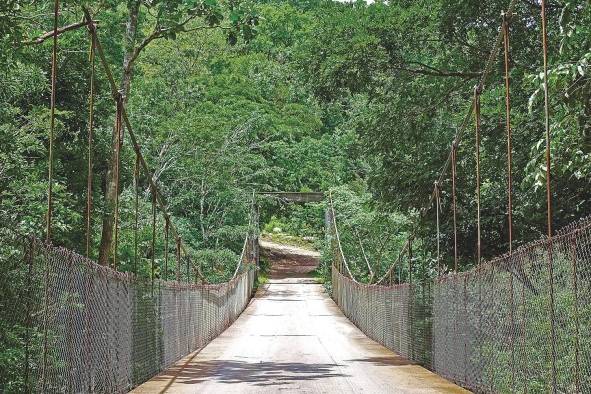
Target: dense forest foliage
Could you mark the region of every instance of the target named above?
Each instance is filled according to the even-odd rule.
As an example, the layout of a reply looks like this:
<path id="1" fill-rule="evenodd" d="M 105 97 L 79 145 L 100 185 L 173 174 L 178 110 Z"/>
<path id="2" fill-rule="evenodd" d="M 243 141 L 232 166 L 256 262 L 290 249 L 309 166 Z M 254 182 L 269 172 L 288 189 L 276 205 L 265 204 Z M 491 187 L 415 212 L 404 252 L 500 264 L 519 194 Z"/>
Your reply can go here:
<path id="1" fill-rule="evenodd" d="M 239 254 L 247 227 L 252 191 L 332 191 L 347 254 L 356 273 L 367 278 L 366 260 L 380 274 L 395 259 L 412 227 L 417 234 L 415 258 L 422 260 L 422 276 L 435 275 L 435 210 L 418 219 L 448 154 L 453 136 L 463 119 L 499 28 L 508 0 L 413 0 L 342 3 L 325 0 L 258 1 L 242 0 L 101 0 L 91 1 L 71 0 L 62 3 L 58 26 L 77 25 L 86 6 L 95 20 L 99 37 L 148 164 L 165 195 L 172 217 L 194 259 L 212 281 L 225 279 Z M 53 1 L 8 0 L 0 2 L 0 222 L 9 229 L 43 236 L 46 211 L 49 120 Z M 556 228 L 591 213 L 591 8 L 586 0 L 552 0 L 548 2 L 550 111 L 552 136 L 552 187 Z M 514 223 L 516 243 L 521 244 L 545 235 L 545 175 L 540 6 L 537 0 L 520 0 L 511 21 L 511 78 L 514 172 Z M 84 253 L 85 239 L 90 82 L 89 35 L 85 26 L 60 33 L 57 66 L 53 242 Z M 507 251 L 507 220 L 505 100 L 502 58 L 498 57 L 482 96 L 482 139 L 481 143 L 483 256 L 490 257 Z M 115 106 L 104 70 L 97 59 L 95 72 L 91 257 L 107 265 L 112 253 L 113 202 L 116 191 L 113 170 L 113 130 Z M 460 262 L 463 269 L 475 264 L 476 225 L 474 134 L 468 131 L 458 151 L 458 206 Z M 259 198 L 261 222 L 299 236 L 323 237 L 325 204 L 296 205 Z M 119 270 L 131 271 L 134 253 L 134 153 L 126 134 L 121 153 Z M 151 196 L 145 173 L 139 177 L 139 274 L 149 276 L 151 256 Z M 451 267 L 453 242 L 449 175 L 441 187 L 443 259 Z M 1 340 L 0 361 L 16 359 L 18 335 L 0 328 L 10 336 Z M 18 281 L 3 269 L 0 278 L 0 307 Z M 161 276 L 164 219 L 158 214 L 156 275 Z M 0 245 L 4 257 L 13 253 Z M 0 325 L 14 326 L 3 317 Z"/>
<path id="2" fill-rule="evenodd" d="M 347 212 L 347 226 L 359 227 L 365 219 L 354 216 L 376 210 L 399 219 L 356 232 L 389 232 L 399 239 L 430 195 L 436 178 L 448 154 L 451 140 L 464 115 L 497 33 L 507 1 L 407 1 L 345 4 L 331 1 L 108 1 L 88 2 L 71 1 L 63 3 L 58 25 L 67 26 L 83 20 L 82 7 L 88 7 L 97 22 L 98 33 L 154 177 L 162 186 L 174 219 L 191 248 L 214 267 L 217 253 L 236 256 L 243 237 L 252 190 L 325 191 L 339 185 L 356 211 Z M 46 204 L 50 83 L 51 37 L 53 2 L 10 1 L 0 4 L 0 166 L 0 211 L 2 222 L 26 233 L 42 234 Z M 556 226 L 560 226 L 590 212 L 591 89 L 589 75 L 591 14 L 587 1 L 550 1 L 549 7 L 550 76 L 553 179 Z M 542 236 L 545 226 L 545 177 L 539 4 L 534 1 L 520 1 L 511 23 L 511 71 L 514 160 L 514 206 L 515 238 L 519 244 Z M 89 84 L 89 34 L 83 27 L 60 34 L 58 56 L 54 242 L 84 252 Z M 500 56 L 482 96 L 482 199 L 483 253 L 488 257 L 507 251 L 506 168 L 503 68 Z M 107 264 L 112 243 L 113 187 L 112 141 L 115 108 L 102 66 L 96 65 L 92 239 L 91 256 Z M 470 133 L 459 148 L 458 179 L 460 255 L 469 266 L 475 253 L 474 136 Z M 132 255 L 134 154 L 130 143 L 124 142 L 121 169 L 121 269 L 128 270 Z M 274 218 L 292 233 L 322 235 L 323 208 L 262 202 L 263 222 Z M 146 180 L 140 178 L 140 249 L 146 260 L 150 253 L 151 198 Z M 442 188 L 442 234 L 446 252 L 452 244 L 449 176 Z M 432 209 L 418 229 L 425 245 L 433 246 L 435 214 Z"/>
<path id="3" fill-rule="evenodd" d="M 172 1 L 64 1 L 58 26 L 74 25 L 83 20 L 83 6 L 92 13 L 106 57 L 112 69 L 145 157 L 166 197 L 173 218 L 197 263 L 212 280 L 221 280 L 238 257 L 246 229 L 253 191 L 332 191 L 352 264 L 360 275 L 369 275 L 364 260 L 368 257 L 379 273 L 395 258 L 411 228 L 417 229 L 425 276 L 434 274 L 435 214 L 433 209 L 419 222 L 418 210 L 429 200 L 433 184 L 448 155 L 452 139 L 463 118 L 497 33 L 507 1 L 445 0 L 340 3 L 326 0 L 261 1 L 176 0 Z M 11 0 L 0 3 L 0 221 L 9 228 L 42 236 L 46 212 L 51 53 L 54 2 Z M 591 8 L 586 0 L 549 1 L 549 81 L 551 112 L 554 211 L 556 227 L 591 213 L 591 67 Z M 520 0 L 511 22 L 511 81 L 514 160 L 514 222 L 516 243 L 524 243 L 545 234 L 545 192 L 544 137 L 539 2 Z M 85 239 L 90 74 L 88 30 L 83 26 L 60 34 L 58 47 L 53 242 L 84 253 Z M 482 96 L 482 138 L 481 145 L 483 254 L 487 258 L 507 251 L 507 203 L 503 65 L 499 56 Z M 92 257 L 107 265 L 112 249 L 114 183 L 113 168 L 113 130 L 115 107 L 103 67 L 96 61 L 96 93 L 94 99 Z M 474 265 L 476 213 L 474 135 L 468 132 L 458 151 L 458 214 L 461 266 Z M 260 203 L 262 224 L 272 221 L 294 235 L 323 237 L 324 205 L 287 205 L 263 199 Z M 134 250 L 134 153 L 126 135 L 122 153 L 120 188 L 120 270 L 130 271 Z M 145 173 L 139 177 L 140 272 L 148 276 L 151 253 L 151 197 Z M 453 239 L 450 206 L 449 176 L 442 187 L 442 257 L 451 264 Z M 163 219 L 158 215 L 157 250 L 164 250 Z M 164 254 L 158 251 L 157 261 L 160 268 Z"/>

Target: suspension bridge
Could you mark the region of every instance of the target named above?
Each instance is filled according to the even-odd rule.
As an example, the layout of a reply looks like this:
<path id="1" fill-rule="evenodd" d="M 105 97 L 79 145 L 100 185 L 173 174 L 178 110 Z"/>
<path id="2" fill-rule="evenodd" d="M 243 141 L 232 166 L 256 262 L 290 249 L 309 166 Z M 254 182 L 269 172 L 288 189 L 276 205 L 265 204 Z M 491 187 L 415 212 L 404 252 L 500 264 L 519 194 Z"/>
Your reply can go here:
<path id="1" fill-rule="evenodd" d="M 509 24 L 516 1 L 509 4 L 463 123 L 459 127 L 427 205 L 420 210 L 422 216 L 434 208 L 437 215 L 437 267 L 432 278 L 413 279 L 412 243 L 416 236 L 412 231 L 390 269 L 365 281 L 356 278 L 343 251 L 338 222 L 338 208 L 330 196 L 318 193 L 304 197 L 295 193 L 278 193 L 283 198 L 301 202 L 324 200 L 327 206 L 327 237 L 332 254 L 332 279 L 330 293 L 306 277 L 276 277 L 256 289 L 259 257 L 258 217 L 254 195 L 248 228 L 240 256 L 226 282 L 210 284 L 192 259 L 167 209 L 166 200 L 146 161 L 104 54 L 92 15 L 85 9 L 85 22 L 76 27 L 88 27 L 93 65 L 96 54 L 109 81 L 116 110 L 115 181 L 119 182 L 121 148 L 125 129 L 136 156 L 136 194 L 140 175 L 144 175 L 153 203 L 151 271 L 148 278 L 118 270 L 118 202 L 115 206 L 113 256 L 110 266 L 100 265 L 76 252 L 51 244 L 56 58 L 58 39 L 57 7 L 53 35 L 53 53 L 47 225 L 45 240 L 3 229 L 0 239 L 13 252 L 6 259 L 24 280 L 17 294 L 20 304 L 9 306 L 22 314 L 24 330 L 19 334 L 25 346 L 20 372 L 27 392 L 159 392 L 273 392 L 281 390 L 304 392 L 526 392 L 583 393 L 591 391 L 591 349 L 588 307 L 590 301 L 591 219 L 585 218 L 556 232 L 552 228 L 548 91 L 545 83 L 548 237 L 512 250 L 511 125 L 509 73 Z M 480 259 L 480 99 L 487 77 L 503 49 L 505 62 L 509 249 L 505 255 L 485 262 Z M 475 135 L 478 260 L 474 269 L 458 272 L 456 193 L 456 151 L 473 118 Z M 454 266 L 447 269 L 441 261 L 439 217 L 442 212 L 440 195 L 451 172 Z M 155 264 L 156 212 L 164 216 L 164 265 L 157 276 Z M 547 58 L 545 2 L 541 0 L 544 74 L 547 81 Z M 92 103 L 90 99 L 89 162 L 89 180 L 92 176 Z M 409 274 L 404 282 L 395 270 L 407 261 Z M 170 236 L 176 248 L 174 256 L 168 256 Z M 89 197 L 86 215 L 90 219 L 93 204 Z M 91 230 L 87 219 L 87 256 Z M 168 270 L 169 259 L 174 261 L 175 273 Z"/>

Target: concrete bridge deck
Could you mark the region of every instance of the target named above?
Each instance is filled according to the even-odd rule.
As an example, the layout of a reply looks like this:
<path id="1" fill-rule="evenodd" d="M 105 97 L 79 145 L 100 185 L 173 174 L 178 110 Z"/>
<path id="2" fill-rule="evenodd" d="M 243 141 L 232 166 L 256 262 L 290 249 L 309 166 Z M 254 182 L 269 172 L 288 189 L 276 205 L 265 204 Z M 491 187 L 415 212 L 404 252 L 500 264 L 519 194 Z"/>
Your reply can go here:
<path id="1" fill-rule="evenodd" d="M 292 278 L 275 279 L 260 288 L 248 307 L 234 324 L 203 349 L 179 361 L 176 365 L 135 389 L 133 393 L 274 393 L 278 392 L 297 393 L 461 393 L 468 392 L 419 366 L 414 365 L 367 337 L 348 320 L 324 291 L 323 287 L 309 279 Z"/>

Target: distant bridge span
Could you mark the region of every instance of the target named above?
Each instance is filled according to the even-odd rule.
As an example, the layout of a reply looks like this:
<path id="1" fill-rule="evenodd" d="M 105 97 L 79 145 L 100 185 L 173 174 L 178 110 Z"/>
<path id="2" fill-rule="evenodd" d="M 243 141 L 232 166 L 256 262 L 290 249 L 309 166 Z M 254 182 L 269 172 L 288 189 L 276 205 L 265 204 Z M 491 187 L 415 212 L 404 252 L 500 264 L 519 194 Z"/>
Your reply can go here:
<path id="1" fill-rule="evenodd" d="M 256 194 L 260 195 L 274 197 L 286 202 L 299 202 L 303 203 L 314 202 L 319 202 L 324 201 L 326 195 L 322 192 L 259 192 Z"/>

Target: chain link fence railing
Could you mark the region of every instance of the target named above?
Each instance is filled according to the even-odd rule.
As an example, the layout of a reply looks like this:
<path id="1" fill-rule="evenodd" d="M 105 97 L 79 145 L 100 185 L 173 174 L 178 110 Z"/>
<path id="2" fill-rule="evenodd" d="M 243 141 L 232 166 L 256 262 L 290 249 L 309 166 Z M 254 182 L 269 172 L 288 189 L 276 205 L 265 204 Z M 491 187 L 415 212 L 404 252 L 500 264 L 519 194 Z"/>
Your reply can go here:
<path id="1" fill-rule="evenodd" d="M 591 393 L 591 218 L 587 218 L 564 229 L 552 238 L 525 245 L 514 252 L 495 259 L 467 272 L 447 275 L 431 281 L 390 286 L 360 284 L 343 269 L 345 257 L 339 254 L 340 247 L 334 246 L 335 257 L 332 276 L 333 297 L 348 318 L 370 337 L 399 354 L 475 392 L 490 393 L 528 392 L 533 393 Z"/>
<path id="2" fill-rule="evenodd" d="M 14 283 L 2 283 L 3 295 L 1 324 L 5 334 L 15 336 L 14 344 L 4 337 L 1 351 L 12 347 L 14 360 L 0 368 L 3 382 L 14 382 L 0 391 L 5 392 L 81 393 L 123 393 L 152 377 L 184 356 L 204 346 L 223 331 L 239 316 L 250 300 L 255 279 L 256 244 L 247 241 L 241 259 L 242 267 L 230 281 L 222 284 L 195 284 L 145 279 L 104 267 L 67 249 L 52 246 L 39 240 L 3 232 L 1 236 L 3 254 L 1 258 L 2 268 L 8 270 L 7 275 Z"/>

